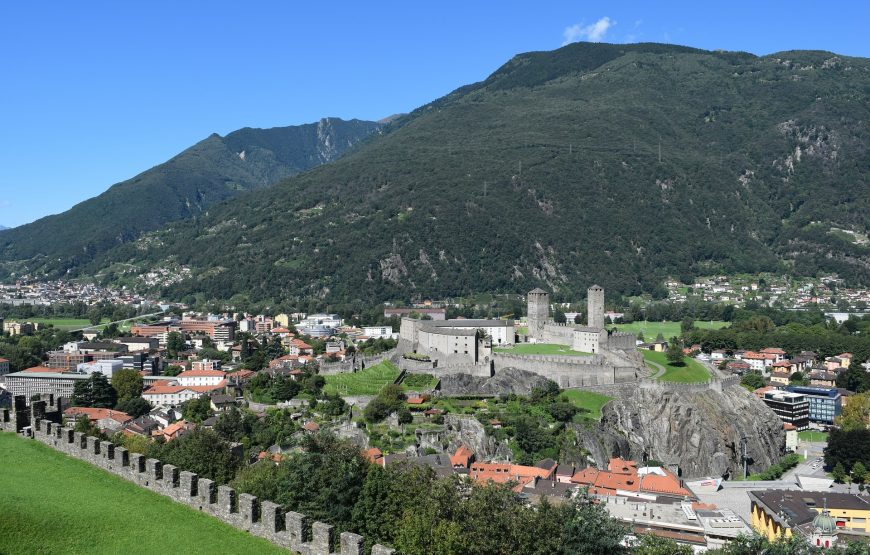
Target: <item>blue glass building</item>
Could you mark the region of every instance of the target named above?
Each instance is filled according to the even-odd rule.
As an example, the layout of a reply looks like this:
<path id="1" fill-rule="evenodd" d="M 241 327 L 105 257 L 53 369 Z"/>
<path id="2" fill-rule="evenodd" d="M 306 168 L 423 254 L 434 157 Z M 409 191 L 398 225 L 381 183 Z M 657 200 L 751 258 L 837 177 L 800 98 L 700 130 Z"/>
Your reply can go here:
<path id="1" fill-rule="evenodd" d="M 842 407 L 841 396 L 837 388 L 828 388 L 812 386 L 797 386 L 791 385 L 783 388 L 788 391 L 805 395 L 809 403 L 809 418 L 811 422 L 823 424 L 833 424 L 835 417 L 840 415 Z"/>

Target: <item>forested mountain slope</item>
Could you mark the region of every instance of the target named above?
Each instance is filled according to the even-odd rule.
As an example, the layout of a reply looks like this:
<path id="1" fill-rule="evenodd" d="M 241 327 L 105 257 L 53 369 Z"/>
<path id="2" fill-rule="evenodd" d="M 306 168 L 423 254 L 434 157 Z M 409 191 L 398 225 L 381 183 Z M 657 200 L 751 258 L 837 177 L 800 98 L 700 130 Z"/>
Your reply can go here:
<path id="1" fill-rule="evenodd" d="M 82 270 L 94 274 L 112 264 L 139 272 L 169 264 L 191 267 L 191 275 L 163 292 L 177 298 L 228 298 L 239 295 L 260 301 L 291 302 L 306 299 L 346 302 L 501 291 L 522 292 L 539 285 L 562 294 L 580 294 L 595 281 L 615 294 L 656 290 L 667 275 L 686 276 L 700 273 L 775 270 L 806 274 L 834 271 L 852 281 L 870 282 L 868 247 L 858 240 L 868 227 L 868 97 L 870 74 L 869 60 L 813 51 L 784 52 L 762 57 L 745 53 L 708 51 L 658 44 L 617 45 L 577 43 L 552 51 L 518 55 L 482 82 L 466 86 L 386 125 L 379 137 L 337 161 L 211 209 L 196 218 L 113 250 Z"/>
<path id="2" fill-rule="evenodd" d="M 0 264 L 7 273 L 15 269 L 43 269 L 56 274 L 73 270 L 111 248 L 138 238 L 143 232 L 161 229 L 166 223 L 197 215 L 212 205 L 242 193 L 266 187 L 284 178 L 336 159 L 352 146 L 378 129 L 380 124 L 367 121 L 326 118 L 317 123 L 267 129 L 243 128 L 224 137 L 214 134 L 167 161 L 126 181 L 116 184 L 100 195 L 87 200 L 60 214 L 50 216 L 0 234 Z"/>

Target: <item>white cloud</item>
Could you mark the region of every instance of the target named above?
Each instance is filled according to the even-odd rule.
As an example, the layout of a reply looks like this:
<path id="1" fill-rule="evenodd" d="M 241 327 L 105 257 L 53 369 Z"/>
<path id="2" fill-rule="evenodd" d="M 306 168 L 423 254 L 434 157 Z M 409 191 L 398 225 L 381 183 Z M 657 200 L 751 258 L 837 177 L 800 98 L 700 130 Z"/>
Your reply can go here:
<path id="1" fill-rule="evenodd" d="M 589 25 L 583 25 L 583 23 L 579 23 L 565 28 L 563 32 L 564 41 L 561 45 L 565 45 L 583 40 L 591 42 L 599 42 L 604 39 L 609 29 L 617 24 L 606 16 Z"/>

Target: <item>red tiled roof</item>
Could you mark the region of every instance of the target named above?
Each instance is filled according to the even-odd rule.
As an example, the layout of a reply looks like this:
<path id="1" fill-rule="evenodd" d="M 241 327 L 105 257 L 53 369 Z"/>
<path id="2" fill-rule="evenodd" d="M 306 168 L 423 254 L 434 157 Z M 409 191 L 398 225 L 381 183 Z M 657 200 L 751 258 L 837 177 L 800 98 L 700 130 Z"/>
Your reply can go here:
<path id="1" fill-rule="evenodd" d="M 122 424 L 132 421 L 132 417 L 123 412 L 106 408 L 82 407 L 71 407 L 64 410 L 64 415 L 68 417 L 72 417 L 76 418 L 82 415 L 87 415 L 90 421 L 95 421 L 103 419 L 110 418 Z"/>
<path id="2" fill-rule="evenodd" d="M 313 421 L 310 421 L 305 423 L 302 427 L 306 430 L 312 432 L 317 432 L 320 428 L 320 427 L 317 423 Z"/>
<path id="3" fill-rule="evenodd" d="M 451 465 L 455 467 L 460 466 L 465 467 L 469 466 L 471 458 L 473 457 L 473 453 L 468 447 L 463 444 L 457 450 L 450 458 L 451 462 Z"/>
<path id="4" fill-rule="evenodd" d="M 180 373 L 177 377 L 223 377 L 226 375 L 225 372 L 218 370 L 202 369 L 197 370 L 191 370 Z"/>
<path id="5" fill-rule="evenodd" d="M 196 386 L 164 385 L 156 384 L 143 392 L 142 395 L 172 394 L 187 390 L 199 393 L 207 393 L 225 387 L 227 381 L 223 380 L 215 385 Z"/>

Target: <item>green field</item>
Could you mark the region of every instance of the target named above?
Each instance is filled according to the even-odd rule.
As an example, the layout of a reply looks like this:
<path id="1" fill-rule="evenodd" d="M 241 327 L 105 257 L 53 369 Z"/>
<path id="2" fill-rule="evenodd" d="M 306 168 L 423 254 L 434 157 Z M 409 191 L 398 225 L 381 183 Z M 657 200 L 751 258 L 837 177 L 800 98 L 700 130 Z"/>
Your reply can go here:
<path id="1" fill-rule="evenodd" d="M 345 395 L 376 395 L 386 385 L 392 383 L 397 379 L 401 372 L 395 365 L 388 361 L 384 361 L 358 372 L 324 376 L 326 383 L 323 390 L 327 393 Z"/>
<path id="2" fill-rule="evenodd" d="M 703 382 L 708 381 L 710 377 L 709 371 L 705 366 L 693 359 L 688 357 L 683 357 L 684 366 L 675 366 L 669 363 L 664 352 L 657 352 L 646 350 L 641 350 L 645 360 L 654 362 L 659 364 L 665 368 L 665 373 L 658 379 L 665 381 L 688 383 Z"/>
<path id="3" fill-rule="evenodd" d="M 560 396 L 580 409 L 588 412 L 581 413 L 581 416 L 589 419 L 600 420 L 601 416 L 601 411 L 605 404 L 613 398 L 605 395 L 589 391 L 570 389 L 562 392 Z"/>
<path id="4" fill-rule="evenodd" d="M 80 329 L 91 325 L 89 319 L 59 318 L 28 318 L 24 319 L 20 319 L 17 321 L 39 323 L 46 325 L 52 325 L 56 328 L 64 330 Z"/>
<path id="5" fill-rule="evenodd" d="M 826 432 L 811 430 L 806 430 L 798 432 L 799 440 L 807 442 L 827 442 L 828 438 L 828 433 Z"/>
<path id="6" fill-rule="evenodd" d="M 630 332 L 636 334 L 639 332 L 643 332 L 645 340 L 649 342 L 654 341 L 660 332 L 666 340 L 681 335 L 681 323 L 668 321 L 661 322 L 637 321 L 629 324 L 616 324 L 615 326 L 620 331 Z M 719 329 L 728 326 L 730 322 L 720 321 L 695 321 L 695 327 L 702 329 Z"/>
<path id="7" fill-rule="evenodd" d="M 288 552 L 264 540 L 235 529 L 213 518 L 134 485 L 84 462 L 72 459 L 32 440 L 26 440 L 9 433 L 0 432 L 0 538 L 0 553 L 65 554 L 109 554 L 222 553 L 275 554 Z"/>
<path id="8" fill-rule="evenodd" d="M 534 355 L 588 356 L 592 354 L 590 353 L 575 351 L 568 346 L 556 344 L 534 343 L 519 343 L 510 348 L 494 348 L 493 351 L 499 353 Z"/>

